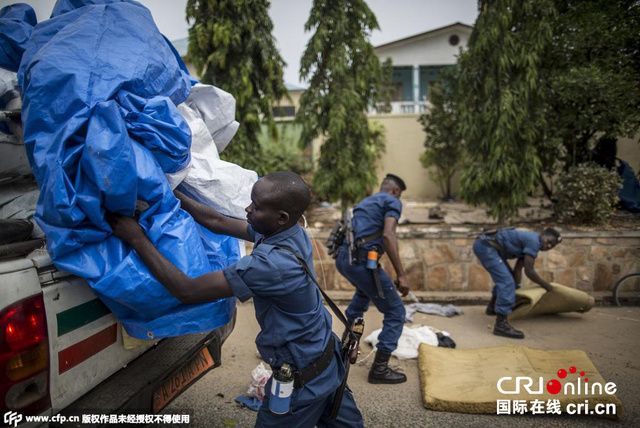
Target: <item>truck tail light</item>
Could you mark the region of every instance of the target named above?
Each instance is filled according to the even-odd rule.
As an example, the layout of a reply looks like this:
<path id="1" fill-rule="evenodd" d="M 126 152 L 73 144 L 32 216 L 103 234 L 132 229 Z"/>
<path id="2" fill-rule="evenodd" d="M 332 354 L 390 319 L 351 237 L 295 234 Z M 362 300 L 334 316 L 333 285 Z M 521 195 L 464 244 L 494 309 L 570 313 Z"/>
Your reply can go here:
<path id="1" fill-rule="evenodd" d="M 0 407 L 12 410 L 20 410 L 25 413 L 37 412 L 50 407 L 49 390 L 49 355 L 46 317 L 42 295 L 36 295 L 22 300 L 4 309 L 0 314 Z"/>

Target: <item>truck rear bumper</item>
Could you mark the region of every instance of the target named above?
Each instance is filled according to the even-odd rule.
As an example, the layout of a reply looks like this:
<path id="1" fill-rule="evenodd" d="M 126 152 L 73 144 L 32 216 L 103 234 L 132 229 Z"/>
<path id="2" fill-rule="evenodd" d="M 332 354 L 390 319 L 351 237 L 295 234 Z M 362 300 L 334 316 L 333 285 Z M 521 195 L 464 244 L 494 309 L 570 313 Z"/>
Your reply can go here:
<path id="1" fill-rule="evenodd" d="M 109 426 L 109 423 L 91 423 L 83 419 L 83 415 L 153 414 L 155 410 L 159 411 L 192 385 L 196 381 L 210 370 L 221 365 L 221 347 L 235 326 L 236 313 L 228 324 L 208 333 L 196 334 L 165 339 L 147 351 L 127 366 L 109 378 L 71 405 L 59 413 L 65 416 L 78 416 L 81 422 L 77 423 L 66 422 L 62 425 L 50 424 L 50 427 L 94 427 Z M 214 363 L 190 379 L 185 379 L 183 373 L 192 372 L 189 366 L 202 355 L 205 347 Z M 169 399 L 160 400 L 161 407 L 158 407 L 158 399 L 154 410 L 154 394 L 160 391 L 163 385 L 170 383 L 172 378 L 181 379 Z"/>

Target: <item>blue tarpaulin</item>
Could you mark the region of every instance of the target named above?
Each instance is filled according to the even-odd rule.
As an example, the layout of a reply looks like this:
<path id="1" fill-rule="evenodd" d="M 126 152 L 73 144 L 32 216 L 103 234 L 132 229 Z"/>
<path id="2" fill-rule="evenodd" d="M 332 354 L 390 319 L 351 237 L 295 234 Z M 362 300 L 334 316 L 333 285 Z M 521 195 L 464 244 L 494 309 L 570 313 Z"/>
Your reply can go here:
<path id="1" fill-rule="evenodd" d="M 620 164 L 617 169 L 618 172 L 622 180 L 622 186 L 619 192 L 620 201 L 623 208 L 631 212 L 640 212 L 640 183 L 633 170 L 628 163 L 620 160 Z"/>
<path id="2" fill-rule="evenodd" d="M 31 7 L 25 4 L 17 4 L 5 7 L 0 10 L 0 67 L 13 72 L 17 72 L 26 45 L 33 29 L 37 22 L 35 13 Z"/>
<path id="3" fill-rule="evenodd" d="M 139 220 L 148 237 L 169 260 L 191 277 L 217 270 L 236 262 L 240 257 L 238 240 L 214 234 L 200 227 L 179 205 L 163 175 L 183 169 L 190 160 L 191 131 L 175 106 L 189 97 L 192 79 L 181 69 L 182 63 L 157 28 L 148 9 L 134 1 L 62 0 L 57 2 L 50 19 L 36 25 L 33 11 L 27 6 L 14 6 L 0 12 L 0 31 L 3 43 L 0 64 L 3 68 L 19 64 L 18 76 L 23 103 L 24 140 L 30 163 L 41 190 L 35 217 L 46 234 L 48 251 L 57 267 L 85 278 L 103 301 L 116 315 L 131 336 L 138 338 L 157 338 L 211 330 L 229 322 L 235 307 L 235 299 L 223 299 L 212 303 L 192 305 L 181 304 L 153 277 L 137 254 L 113 235 L 105 217 L 105 210 L 132 216 L 137 207 L 144 207 Z"/>

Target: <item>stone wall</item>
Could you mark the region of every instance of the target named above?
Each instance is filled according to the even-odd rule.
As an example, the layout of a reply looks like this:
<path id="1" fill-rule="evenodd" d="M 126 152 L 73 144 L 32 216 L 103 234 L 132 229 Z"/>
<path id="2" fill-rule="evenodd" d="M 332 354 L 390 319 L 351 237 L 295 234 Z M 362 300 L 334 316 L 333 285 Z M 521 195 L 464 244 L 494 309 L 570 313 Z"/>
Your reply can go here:
<path id="1" fill-rule="evenodd" d="M 593 232 L 563 232 L 563 242 L 550 252 L 540 252 L 535 264 L 536 271 L 548 281 L 555 282 L 589 292 L 611 290 L 616 280 L 626 274 L 640 271 L 640 231 L 620 232 L 597 231 Z M 425 232 L 418 229 L 400 228 L 398 233 L 401 258 L 412 290 L 421 291 L 489 291 L 493 285 L 491 279 L 472 252 L 473 239 L 466 233 L 457 233 L 449 231 Z M 321 283 L 326 283 L 329 290 L 353 290 L 346 279 L 336 272 L 334 261 L 327 254 L 324 245 L 328 231 L 312 231 L 314 238 L 314 264 Z M 388 257 L 384 256 L 381 262 L 385 269 L 395 278 L 395 274 Z M 523 286 L 529 281 L 523 273 Z"/>

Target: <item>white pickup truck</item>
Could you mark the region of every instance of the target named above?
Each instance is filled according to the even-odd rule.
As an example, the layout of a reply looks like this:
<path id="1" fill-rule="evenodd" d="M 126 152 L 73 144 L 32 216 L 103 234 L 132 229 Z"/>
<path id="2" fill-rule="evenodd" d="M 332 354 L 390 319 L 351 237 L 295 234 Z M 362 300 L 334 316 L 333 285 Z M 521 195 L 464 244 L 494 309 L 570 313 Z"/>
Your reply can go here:
<path id="1" fill-rule="evenodd" d="M 44 248 L 44 240 L 34 239 L 0 245 L 0 412 L 4 417 L 0 424 L 14 426 L 16 422 L 26 422 L 26 415 L 59 415 L 67 417 L 64 424 L 60 416 L 48 426 L 101 426 L 101 423 L 69 423 L 69 416 L 80 416 L 87 413 L 107 415 L 157 413 L 204 374 L 221 363 L 221 347 L 235 326 L 235 314 L 231 322 L 211 332 L 166 339 L 126 349 L 123 342 L 123 329 L 113 313 L 101 302 L 83 279 L 57 269 Z M 12 131 L 0 140 L 0 164 L 7 161 L 6 151 L 22 150 L 19 114 L 19 97 L 6 104 L 0 118 Z M 21 177 L 0 176 L 0 186 L 16 186 Z M 20 162 L 25 162 L 26 155 L 19 155 Z"/>

